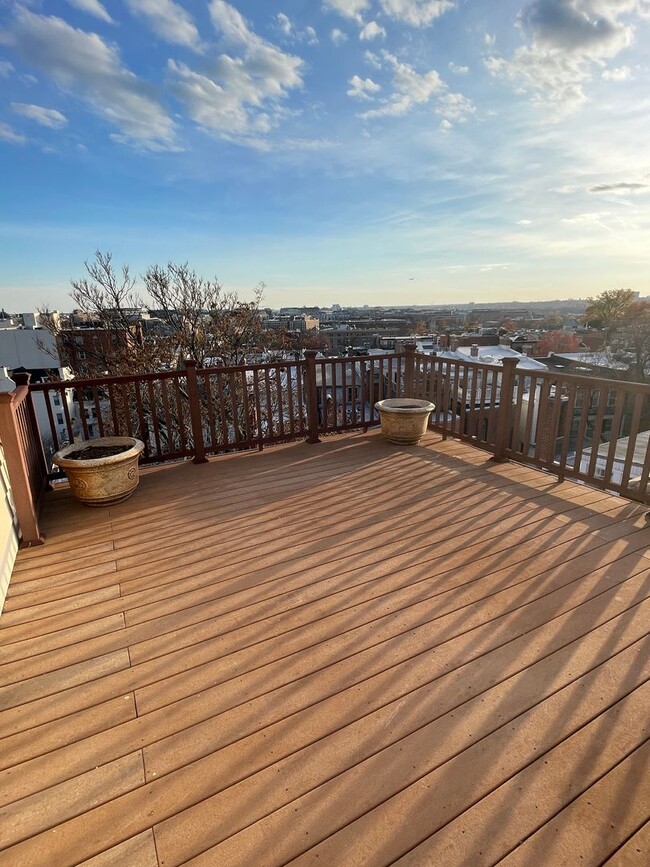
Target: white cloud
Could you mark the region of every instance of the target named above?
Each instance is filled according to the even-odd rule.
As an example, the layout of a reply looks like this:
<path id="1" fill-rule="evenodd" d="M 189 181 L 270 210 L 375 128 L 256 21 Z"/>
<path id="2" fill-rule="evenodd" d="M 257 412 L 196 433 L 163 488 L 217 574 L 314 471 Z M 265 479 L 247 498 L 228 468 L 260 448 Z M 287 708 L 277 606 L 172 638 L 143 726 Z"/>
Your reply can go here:
<path id="1" fill-rule="evenodd" d="M 469 72 L 469 67 L 455 64 L 453 61 L 449 61 L 448 67 L 453 74 L 462 75 L 467 75 Z"/>
<path id="2" fill-rule="evenodd" d="M 277 25 L 280 30 L 285 36 L 290 37 L 293 33 L 293 25 L 290 19 L 286 14 L 282 13 L 278 13 L 276 16 Z"/>
<path id="3" fill-rule="evenodd" d="M 483 40 L 485 47 L 493 47 L 496 42 L 496 38 L 494 34 L 485 33 Z"/>
<path id="4" fill-rule="evenodd" d="M 379 38 L 385 39 L 386 35 L 386 31 L 382 26 L 378 25 L 375 21 L 371 21 L 362 28 L 359 35 L 360 41 L 370 41 Z"/>
<path id="5" fill-rule="evenodd" d="M 401 62 L 393 55 L 386 51 L 382 51 L 381 57 L 385 66 L 393 69 L 393 93 L 389 99 L 383 101 L 383 105 L 375 109 L 370 110 L 360 115 L 364 119 L 377 118 L 387 116 L 401 116 L 407 114 L 417 105 L 426 103 L 435 95 L 444 90 L 445 86 L 436 70 L 431 70 L 423 74 L 418 73 L 411 65 Z"/>
<path id="6" fill-rule="evenodd" d="M 169 43 L 182 45 L 194 50 L 200 50 L 200 36 L 192 18 L 184 8 L 171 0 L 125 0 L 127 6 L 132 14 L 146 19 L 154 33 Z"/>
<path id="7" fill-rule="evenodd" d="M 448 120 L 460 123 L 465 122 L 471 114 L 475 113 L 476 109 L 471 100 L 459 93 L 446 93 L 438 98 L 436 109 L 436 113 Z"/>
<path id="8" fill-rule="evenodd" d="M 632 70 L 627 66 L 623 66 L 617 68 L 607 69 L 602 72 L 602 79 L 617 82 L 628 80 L 632 77 Z"/>
<path id="9" fill-rule="evenodd" d="M 516 50 L 511 60 L 498 57 L 487 57 L 484 63 L 491 74 L 511 81 L 520 91 L 532 93 L 533 102 L 553 104 L 558 118 L 575 109 L 586 100 L 585 85 L 592 80 L 595 68 L 601 68 L 606 61 L 614 57 L 631 43 L 635 27 L 627 20 L 622 20 L 621 15 L 641 10 L 640 0 L 534 0 L 519 13 L 517 25 L 526 43 Z M 617 81 L 617 73 L 613 70 L 608 74 L 604 73 L 602 77 Z"/>
<path id="10" fill-rule="evenodd" d="M 68 3 L 76 8 L 93 16 L 107 23 L 113 23 L 113 20 L 105 8 L 99 0 L 67 0 Z"/>
<path id="11" fill-rule="evenodd" d="M 49 109 L 38 105 L 18 103 L 11 103 L 11 108 L 13 112 L 34 121 L 43 126 L 54 129 L 59 129 L 67 125 L 68 121 L 66 117 L 60 112 L 54 109 Z"/>
<path id="12" fill-rule="evenodd" d="M 446 119 L 443 119 L 440 124 L 440 128 L 442 132 L 449 132 L 453 127 L 452 123 Z"/>
<path id="13" fill-rule="evenodd" d="M 596 0 L 535 0 L 521 10 L 518 21 L 520 29 L 534 40 L 536 46 L 553 50 L 562 50 L 587 56 L 613 56 L 631 41 L 632 29 L 618 20 L 619 15 L 629 3 L 603 2 Z"/>
<path id="14" fill-rule="evenodd" d="M 7 38 L 27 61 L 41 68 L 60 86 L 84 99 L 97 114 L 121 130 L 119 140 L 152 150 L 165 150 L 176 149 L 174 124 L 168 116 L 157 95 L 154 87 L 136 76 L 122 64 L 117 48 L 109 45 L 96 34 L 73 28 L 60 18 L 41 16 L 19 6 Z"/>
<path id="15" fill-rule="evenodd" d="M 232 5 L 221 0 L 211 0 L 210 13 L 214 24 L 232 50 L 229 54 L 223 53 L 200 72 L 190 69 L 186 64 L 168 60 L 169 83 L 173 92 L 184 105 L 189 116 L 199 125 L 223 138 L 261 149 L 269 146 L 263 139 L 288 113 L 280 104 L 280 100 L 286 98 L 292 90 L 302 85 L 301 69 L 304 63 L 300 58 L 283 52 L 279 48 L 252 32 L 244 18 Z"/>
<path id="16" fill-rule="evenodd" d="M 14 70 L 13 64 L 7 61 L 0 61 L 0 77 L 8 77 Z"/>
<path id="17" fill-rule="evenodd" d="M 429 26 L 435 19 L 456 6 L 456 0 L 380 0 L 381 7 L 388 16 L 415 27 Z"/>
<path id="18" fill-rule="evenodd" d="M 357 75 L 355 75 L 349 79 L 350 89 L 346 92 L 351 98 L 364 99 L 366 100 L 371 98 L 370 94 L 378 93 L 382 87 L 369 78 L 362 79 Z"/>
<path id="19" fill-rule="evenodd" d="M 382 59 L 375 53 L 367 49 L 364 53 L 364 58 L 366 62 L 374 68 L 378 70 L 382 69 Z"/>
<path id="20" fill-rule="evenodd" d="M 533 221 L 529 219 L 524 219 L 517 221 L 516 225 L 526 226 L 531 225 Z"/>
<path id="21" fill-rule="evenodd" d="M 276 27 L 286 40 L 294 42 L 306 42 L 309 46 L 318 45 L 318 39 L 314 27 L 308 26 L 302 30 L 296 28 L 290 17 L 283 13 L 276 14 Z"/>
<path id="22" fill-rule="evenodd" d="M 362 13 L 369 9 L 370 5 L 369 0 L 323 0 L 323 9 L 334 12 L 342 16 L 356 21 L 359 23 L 363 23 Z"/>
<path id="23" fill-rule="evenodd" d="M 510 263 L 486 263 L 488 264 L 481 265 L 478 270 L 483 273 L 488 273 L 497 270 L 508 270 L 510 267 Z"/>
<path id="24" fill-rule="evenodd" d="M 0 140 L 12 144 L 23 144 L 27 141 L 26 137 L 16 132 L 7 124 L 3 122 L 0 122 Z"/>
<path id="25" fill-rule="evenodd" d="M 337 28 L 333 28 L 330 34 L 331 41 L 337 46 L 338 46 L 349 40 L 348 39 L 348 35 L 344 32 Z"/>

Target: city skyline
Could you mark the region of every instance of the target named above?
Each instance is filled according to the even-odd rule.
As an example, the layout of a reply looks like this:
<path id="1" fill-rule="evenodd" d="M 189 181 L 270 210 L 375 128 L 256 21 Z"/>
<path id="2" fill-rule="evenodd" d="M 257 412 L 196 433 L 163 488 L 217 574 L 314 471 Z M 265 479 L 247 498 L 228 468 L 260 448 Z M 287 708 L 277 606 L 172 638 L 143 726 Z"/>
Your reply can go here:
<path id="1" fill-rule="evenodd" d="M 83 261 L 106 249 L 137 274 L 154 262 L 183 261 L 246 298 L 260 281 L 266 283 L 265 306 L 455 304 L 582 298 L 622 286 L 650 295 L 650 158 L 647 154 L 649 64 L 641 48 L 650 36 L 649 0 L 507 0 L 498 4 L 457 0 L 288 0 L 282 3 L 212 0 L 53 0 L 47 2 L 2 3 L 0 14 L 0 142 L 3 187 L 0 223 L 0 302 L 8 311 L 26 310 L 42 304 L 69 310 L 69 279 L 83 276 Z"/>

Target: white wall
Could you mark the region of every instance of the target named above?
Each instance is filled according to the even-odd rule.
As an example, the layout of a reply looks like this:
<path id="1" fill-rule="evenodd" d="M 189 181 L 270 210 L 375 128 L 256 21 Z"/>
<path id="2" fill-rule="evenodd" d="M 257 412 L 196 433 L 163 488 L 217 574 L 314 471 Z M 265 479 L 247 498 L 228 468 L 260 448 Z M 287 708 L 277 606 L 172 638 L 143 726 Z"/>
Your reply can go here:
<path id="1" fill-rule="evenodd" d="M 18 547 L 19 537 L 18 525 L 12 499 L 9 480 L 5 464 L 4 453 L 0 444 L 0 612 L 4 603 Z"/>
<path id="2" fill-rule="evenodd" d="M 11 370 L 22 367 L 28 370 L 48 368 L 60 368 L 60 362 L 57 350 L 55 337 L 45 329 L 0 329 L 0 367 L 5 366 Z M 43 344 L 43 347 L 39 346 L 39 342 Z"/>

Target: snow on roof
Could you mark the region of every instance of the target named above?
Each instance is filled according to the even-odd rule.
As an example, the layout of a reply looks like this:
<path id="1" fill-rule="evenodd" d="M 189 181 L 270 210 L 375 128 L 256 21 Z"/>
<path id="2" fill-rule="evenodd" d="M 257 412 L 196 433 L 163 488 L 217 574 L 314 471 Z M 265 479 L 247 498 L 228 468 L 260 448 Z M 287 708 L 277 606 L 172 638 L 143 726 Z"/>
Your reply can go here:
<path id="1" fill-rule="evenodd" d="M 606 353 L 598 352 L 556 352 L 552 354 L 557 358 L 573 361 L 582 362 L 582 363 L 611 369 L 628 370 L 629 366 L 627 363 L 611 359 Z"/>
<path id="2" fill-rule="evenodd" d="M 459 347 L 456 351 L 448 350 L 437 352 L 437 357 L 462 361 L 466 363 L 501 365 L 504 358 L 517 358 L 517 368 L 539 371 L 548 369 L 545 364 L 503 345 L 495 345 L 493 346 L 478 346 L 478 356 L 471 356 L 472 347 L 468 346 Z"/>
<path id="3" fill-rule="evenodd" d="M 650 439 L 650 431 L 645 431 L 638 434 L 634 445 L 633 460 L 633 464 L 644 466 L 648 451 Z M 614 460 L 621 461 L 626 460 L 630 437 L 623 437 L 616 441 Z M 607 457 L 609 453 L 610 442 L 607 442 L 599 444 L 597 453 L 599 457 Z M 583 450 L 583 457 L 591 456 L 593 448 Z"/>

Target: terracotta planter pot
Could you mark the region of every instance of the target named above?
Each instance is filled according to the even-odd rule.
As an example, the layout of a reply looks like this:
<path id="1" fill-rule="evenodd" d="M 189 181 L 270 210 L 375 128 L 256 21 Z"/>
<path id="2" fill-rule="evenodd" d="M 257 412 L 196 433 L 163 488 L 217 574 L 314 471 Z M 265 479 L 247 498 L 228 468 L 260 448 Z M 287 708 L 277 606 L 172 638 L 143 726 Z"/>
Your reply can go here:
<path id="1" fill-rule="evenodd" d="M 382 435 L 390 442 L 402 445 L 417 444 L 426 432 L 430 414 L 436 408 L 430 401 L 408 398 L 394 398 L 380 401 L 374 404 L 380 415 Z"/>
<path id="2" fill-rule="evenodd" d="M 134 437 L 103 437 L 68 446 L 55 453 L 52 462 L 65 471 L 72 493 L 80 502 L 90 506 L 105 506 L 119 503 L 132 495 L 139 482 L 139 472 L 138 461 L 140 453 L 144 450 L 144 443 Z M 71 459 L 67 455 L 88 446 L 108 447 L 121 445 L 130 446 L 127 450 L 115 455 L 91 459 Z"/>

